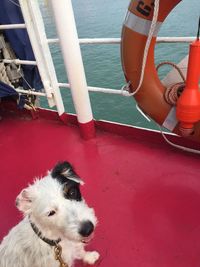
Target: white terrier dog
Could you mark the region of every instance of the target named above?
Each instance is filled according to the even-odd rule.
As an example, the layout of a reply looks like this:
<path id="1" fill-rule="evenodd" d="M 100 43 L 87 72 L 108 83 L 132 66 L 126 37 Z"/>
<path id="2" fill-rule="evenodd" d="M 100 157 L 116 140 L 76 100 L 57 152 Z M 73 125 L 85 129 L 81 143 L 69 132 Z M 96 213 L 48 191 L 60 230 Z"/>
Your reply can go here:
<path id="1" fill-rule="evenodd" d="M 99 257 L 99 253 L 95 251 L 90 252 L 86 252 L 84 248 L 85 244 L 92 238 L 93 232 L 97 222 L 93 209 L 88 207 L 81 195 L 79 185 L 84 183 L 78 176 L 68 162 L 63 162 L 57 164 L 54 168 L 48 175 L 41 179 L 36 179 L 34 184 L 21 191 L 16 200 L 16 205 L 19 210 L 23 212 L 24 218 L 19 224 L 15 226 L 3 240 L 0 246 L 0 267 L 71 267 L 75 259 L 83 260 L 85 263 L 94 264 Z"/>

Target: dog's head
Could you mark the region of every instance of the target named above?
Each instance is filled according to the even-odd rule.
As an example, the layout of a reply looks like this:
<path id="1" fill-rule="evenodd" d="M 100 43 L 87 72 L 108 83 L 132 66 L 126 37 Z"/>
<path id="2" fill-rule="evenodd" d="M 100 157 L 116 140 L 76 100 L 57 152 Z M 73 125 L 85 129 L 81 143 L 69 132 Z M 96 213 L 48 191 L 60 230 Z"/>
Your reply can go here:
<path id="1" fill-rule="evenodd" d="M 21 191 L 16 200 L 16 205 L 19 210 L 23 212 L 25 216 L 29 216 L 30 220 L 38 227 L 44 236 L 48 234 L 47 238 L 62 236 L 71 240 L 81 241 L 85 241 L 89 240 L 97 222 L 93 209 L 88 207 L 81 194 L 80 187 L 83 183 L 83 182 L 74 170 L 70 163 L 66 162 L 59 162 L 48 175 L 40 179 L 36 179 L 34 183 Z"/>

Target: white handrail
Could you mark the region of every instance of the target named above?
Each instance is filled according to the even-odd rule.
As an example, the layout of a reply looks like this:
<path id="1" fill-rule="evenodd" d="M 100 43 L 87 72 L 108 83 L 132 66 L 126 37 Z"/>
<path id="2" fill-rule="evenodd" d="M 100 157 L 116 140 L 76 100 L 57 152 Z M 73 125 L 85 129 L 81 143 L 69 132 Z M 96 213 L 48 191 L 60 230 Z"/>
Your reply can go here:
<path id="1" fill-rule="evenodd" d="M 47 97 L 46 93 L 38 92 L 30 90 L 26 90 L 18 88 L 14 90 L 17 91 L 19 93 L 21 93 L 31 95 L 39 96 L 43 96 Z"/>
<path id="2" fill-rule="evenodd" d="M 121 38 L 79 38 L 79 43 L 82 44 L 120 44 L 121 42 Z M 176 42 L 183 43 L 189 43 L 195 40 L 197 38 L 195 37 L 157 37 L 156 42 L 157 43 L 178 43 Z M 3 25 L 0 25 L 0 30 L 17 29 L 22 29 L 26 28 L 26 25 L 24 24 L 7 24 Z M 57 38 L 50 38 L 46 41 L 50 44 L 59 42 L 59 39 Z"/>
<path id="3" fill-rule="evenodd" d="M 121 40 L 120 38 L 82 38 L 84 39 L 79 39 L 79 43 L 82 44 L 120 44 Z M 156 41 L 158 43 L 189 43 L 195 40 L 197 38 L 195 37 L 158 37 Z M 12 63 L 12 62 L 18 65 L 22 64 L 25 65 L 37 65 L 37 62 L 35 61 L 24 60 L 16 59 L 3 59 L 2 61 L 5 63 Z M 58 43 L 59 41 L 60 40 L 56 38 L 54 39 L 47 39 L 48 43 L 51 44 Z"/>
<path id="4" fill-rule="evenodd" d="M 89 86 L 87 87 L 88 91 L 95 92 L 103 93 L 112 94 L 116 94 L 121 95 L 128 96 L 129 93 L 127 91 L 119 89 L 112 89 L 110 88 L 96 87 Z M 64 88 L 70 88 L 70 84 L 68 83 L 58 83 L 59 87 Z"/>
<path id="5" fill-rule="evenodd" d="M 121 42 L 121 38 L 80 38 L 79 40 L 79 44 L 120 44 Z M 195 37 L 157 37 L 156 42 L 157 43 L 189 43 L 195 40 L 197 38 Z M 47 40 L 49 44 L 58 43 L 59 41 L 59 39 L 57 38 L 49 38 L 51 39 L 47 39 Z"/>
<path id="6" fill-rule="evenodd" d="M 0 25 L 0 30 L 15 29 L 22 29 L 26 28 L 25 24 L 3 24 L 5 25 Z"/>
<path id="7" fill-rule="evenodd" d="M 125 96 L 128 96 L 129 93 L 120 89 L 113 89 L 109 88 L 97 87 L 87 86 L 88 91 L 93 92 L 109 94 L 113 94 Z M 14 89 L 19 93 L 23 93 L 29 95 L 43 96 L 47 97 L 46 93 L 43 93 L 30 90 L 25 90 L 17 88 L 18 89 Z M 61 88 L 66 88 L 70 89 L 70 85 L 67 83 L 58 83 L 58 86 Z"/>
<path id="8" fill-rule="evenodd" d="M 8 63 L 15 63 L 17 65 L 37 65 L 37 62 L 35 61 L 24 60 L 14 59 L 3 59 L 2 62 L 10 64 Z"/>
<path id="9" fill-rule="evenodd" d="M 82 44 L 120 44 L 121 40 L 120 38 L 81 38 L 83 39 L 79 39 L 79 43 Z M 193 41 L 197 37 L 158 37 L 157 39 L 157 43 L 189 43 Z M 126 96 L 128 95 L 128 92 L 118 89 L 107 88 L 101 87 L 87 86 L 88 91 L 92 92 L 96 92 L 110 94 L 114 94 Z M 22 64 L 25 65 L 37 65 L 36 61 L 32 61 L 15 59 L 3 59 L 4 64 L 5 63 L 11 63 L 13 62 L 18 65 Z M 17 89 L 18 93 L 23 93 L 41 96 L 48 96 L 44 93 L 34 92 L 35 91 Z M 70 84 L 68 83 L 58 83 L 57 85 L 62 88 L 70 88 Z M 49 44 L 53 44 L 59 42 L 59 39 L 47 39 L 47 40 Z"/>
<path id="10" fill-rule="evenodd" d="M 190 43 L 194 41 L 195 39 L 196 41 L 196 37 L 157 37 L 156 42 L 157 43 Z"/>

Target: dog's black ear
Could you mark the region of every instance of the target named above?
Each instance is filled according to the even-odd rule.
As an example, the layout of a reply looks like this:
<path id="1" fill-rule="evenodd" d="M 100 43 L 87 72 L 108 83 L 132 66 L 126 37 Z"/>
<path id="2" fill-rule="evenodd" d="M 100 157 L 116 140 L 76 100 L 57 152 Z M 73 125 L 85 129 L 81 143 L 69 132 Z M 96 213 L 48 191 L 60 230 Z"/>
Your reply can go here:
<path id="1" fill-rule="evenodd" d="M 55 178 L 61 175 L 64 175 L 65 177 L 66 174 L 71 176 L 76 175 L 76 174 L 72 166 L 69 162 L 65 161 L 63 162 L 58 162 L 53 169 L 51 173 L 52 177 Z"/>
<path id="2" fill-rule="evenodd" d="M 83 182 L 78 175 L 77 175 L 72 166 L 69 162 L 65 161 L 63 162 L 58 162 L 51 172 L 51 176 L 54 178 L 59 178 L 59 180 L 63 183 L 67 182 L 66 181 L 66 178 L 70 180 L 72 180 L 78 183 L 83 184 L 84 184 Z"/>

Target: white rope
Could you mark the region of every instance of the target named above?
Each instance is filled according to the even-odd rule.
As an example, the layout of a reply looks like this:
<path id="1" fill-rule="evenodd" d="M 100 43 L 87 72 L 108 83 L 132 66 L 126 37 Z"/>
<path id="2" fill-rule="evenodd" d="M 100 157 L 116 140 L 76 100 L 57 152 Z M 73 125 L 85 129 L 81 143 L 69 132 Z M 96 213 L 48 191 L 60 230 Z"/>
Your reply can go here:
<path id="1" fill-rule="evenodd" d="M 198 150 L 187 147 L 179 145 L 176 144 L 170 141 L 165 135 L 161 127 L 159 127 L 161 126 L 157 124 L 159 128 L 162 135 L 162 136 L 167 143 L 172 146 L 181 150 L 192 153 L 199 154 L 200 154 L 200 150 Z"/>
<path id="2" fill-rule="evenodd" d="M 156 123 L 156 124 L 159 129 L 162 136 L 167 143 L 172 146 L 178 149 L 188 152 L 196 154 L 200 154 L 200 150 L 198 150 L 187 147 L 179 145 L 176 144 L 172 142 L 167 138 L 162 129 L 160 125 Z M 139 107 L 140 106 L 136 105 L 136 108 L 146 120 L 150 122 L 151 121 L 144 113 Z"/>
<path id="3" fill-rule="evenodd" d="M 158 17 L 159 7 L 159 1 L 161 0 L 155 0 L 154 3 L 154 10 L 153 17 L 149 33 L 146 43 L 144 53 L 143 59 L 141 72 L 140 76 L 140 80 L 138 85 L 134 92 L 128 94 L 125 96 L 134 96 L 139 91 L 142 84 L 144 78 L 144 74 L 146 63 L 147 58 L 149 50 L 149 49 L 153 35 L 155 30 Z M 122 87 L 122 91 L 129 88 L 130 82 L 128 84 Z"/>
<path id="4" fill-rule="evenodd" d="M 21 70 L 21 67 L 19 67 L 17 71 L 20 75 L 21 77 L 28 86 L 30 89 L 29 88 L 30 92 L 32 88 L 28 81 L 26 80 Z"/>
<path id="5" fill-rule="evenodd" d="M 136 108 L 141 114 L 148 122 L 151 122 L 151 119 L 142 111 L 138 105 L 139 104 L 136 104 Z"/>
<path id="6" fill-rule="evenodd" d="M 6 44 L 3 36 L 1 34 L 0 39 L 0 40 L 3 46 L 3 50 L 4 58 L 9 59 L 15 59 L 15 54 L 9 43 Z M 7 74 L 6 69 L 3 61 L 1 64 L 0 62 L 0 80 L 8 84 L 13 87 L 13 86 Z M 21 70 L 21 66 L 19 66 L 17 70 L 20 76 L 28 86 L 31 91 L 32 88 L 31 86 L 25 78 Z M 12 2 L 13 4 L 15 3 L 10 0 L 8 1 Z M 17 5 L 16 2 L 15 4 Z M 28 92 L 27 93 L 28 95 Z"/>

